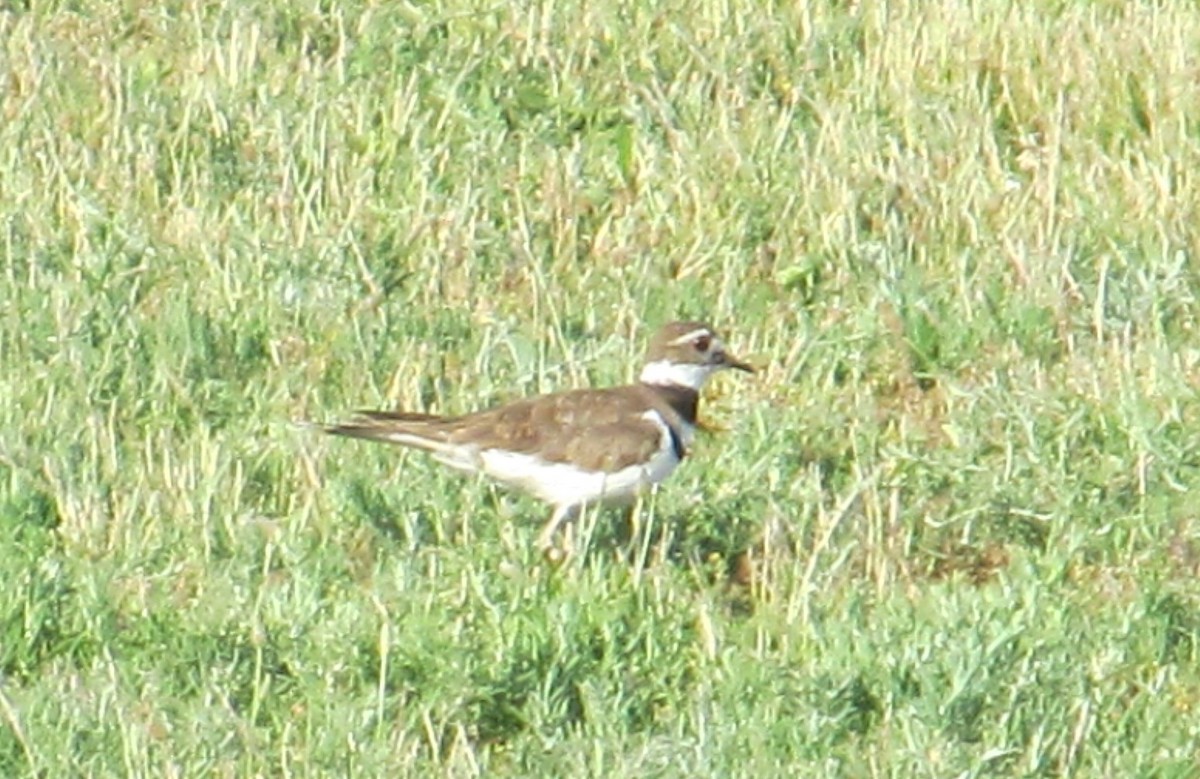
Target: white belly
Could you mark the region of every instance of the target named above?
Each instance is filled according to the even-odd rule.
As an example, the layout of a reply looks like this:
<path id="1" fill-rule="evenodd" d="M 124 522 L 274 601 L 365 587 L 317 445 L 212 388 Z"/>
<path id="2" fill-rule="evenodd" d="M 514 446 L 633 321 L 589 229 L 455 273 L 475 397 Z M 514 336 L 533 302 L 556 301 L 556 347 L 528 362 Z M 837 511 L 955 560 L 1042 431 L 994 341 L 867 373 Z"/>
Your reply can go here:
<path id="1" fill-rule="evenodd" d="M 673 472 L 680 462 L 672 443 L 670 430 L 657 414 L 647 413 L 645 418 L 653 420 L 661 430 L 659 446 L 647 462 L 629 466 L 613 473 L 598 473 L 583 470 L 571 464 L 544 462 L 532 455 L 492 450 L 479 451 L 478 460 L 482 472 L 499 482 L 525 491 L 554 506 L 574 506 L 586 503 L 629 501 L 648 486 L 661 482 Z"/>

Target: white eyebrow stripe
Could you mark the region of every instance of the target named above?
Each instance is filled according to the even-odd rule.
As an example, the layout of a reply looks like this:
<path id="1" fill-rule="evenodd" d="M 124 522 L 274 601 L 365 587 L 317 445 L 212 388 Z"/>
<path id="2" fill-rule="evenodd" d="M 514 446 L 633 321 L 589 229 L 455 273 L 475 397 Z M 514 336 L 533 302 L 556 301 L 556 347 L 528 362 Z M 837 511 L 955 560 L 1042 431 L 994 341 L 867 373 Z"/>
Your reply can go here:
<path id="1" fill-rule="evenodd" d="M 682 345 L 702 336 L 715 337 L 709 329 L 705 328 L 699 328 L 675 339 L 669 342 L 670 346 Z"/>

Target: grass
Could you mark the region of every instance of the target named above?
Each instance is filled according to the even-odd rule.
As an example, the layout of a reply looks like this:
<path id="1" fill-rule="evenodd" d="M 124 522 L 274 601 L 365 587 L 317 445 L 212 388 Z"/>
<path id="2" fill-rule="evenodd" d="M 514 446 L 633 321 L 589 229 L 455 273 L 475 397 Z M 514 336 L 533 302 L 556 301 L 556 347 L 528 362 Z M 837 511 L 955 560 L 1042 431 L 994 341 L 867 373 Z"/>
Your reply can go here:
<path id="1" fill-rule="evenodd" d="M 101 2 L 10 3 L 0 14 L 0 247 L 0 423 L 0 774 L 7 776 L 1194 776 L 1200 696 L 1200 517 L 1191 493 L 1200 473 L 1197 208 L 1200 13 L 1181 3 L 569 3 Z M 393 449 L 321 439 L 291 423 L 371 406 L 461 412 L 527 393 L 631 379 L 648 329 L 679 316 L 711 319 L 762 371 L 754 380 L 719 379 L 705 397 L 709 424 L 689 464 L 640 507 L 641 531 L 626 543 L 617 515 L 594 516 L 588 550 L 554 571 L 530 548 L 543 508 Z"/>

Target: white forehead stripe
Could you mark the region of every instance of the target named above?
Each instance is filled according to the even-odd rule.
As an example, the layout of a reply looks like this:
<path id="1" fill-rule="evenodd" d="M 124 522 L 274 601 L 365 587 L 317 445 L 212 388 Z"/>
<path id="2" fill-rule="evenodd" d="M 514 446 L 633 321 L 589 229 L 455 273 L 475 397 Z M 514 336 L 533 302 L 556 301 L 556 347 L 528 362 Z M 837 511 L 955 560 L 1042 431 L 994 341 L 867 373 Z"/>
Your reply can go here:
<path id="1" fill-rule="evenodd" d="M 713 333 L 708 328 L 699 328 L 675 339 L 669 342 L 670 346 L 682 345 L 702 336 L 715 337 Z"/>

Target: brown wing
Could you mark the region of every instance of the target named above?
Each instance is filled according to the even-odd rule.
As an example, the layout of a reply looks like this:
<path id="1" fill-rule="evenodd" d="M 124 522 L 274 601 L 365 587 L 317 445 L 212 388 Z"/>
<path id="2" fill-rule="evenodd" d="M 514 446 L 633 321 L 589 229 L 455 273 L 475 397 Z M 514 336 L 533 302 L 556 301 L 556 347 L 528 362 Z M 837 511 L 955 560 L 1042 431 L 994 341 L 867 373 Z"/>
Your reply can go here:
<path id="1" fill-rule="evenodd" d="M 647 409 L 636 387 L 621 388 L 576 390 L 519 401 L 490 410 L 445 421 L 446 439 L 452 443 L 472 444 L 483 450 L 496 448 L 522 453 L 533 453 L 550 462 L 572 462 L 590 469 L 616 470 L 647 459 L 662 446 L 662 428 L 641 416 Z"/>

